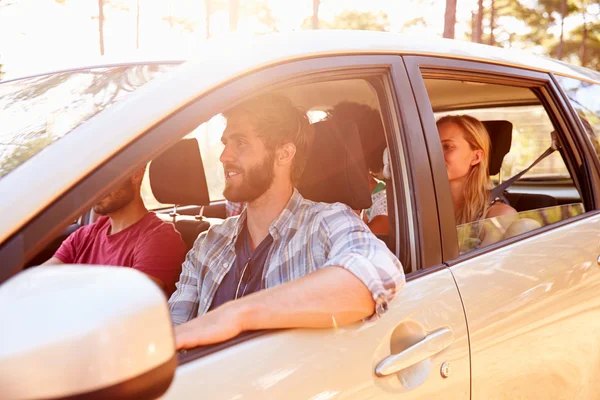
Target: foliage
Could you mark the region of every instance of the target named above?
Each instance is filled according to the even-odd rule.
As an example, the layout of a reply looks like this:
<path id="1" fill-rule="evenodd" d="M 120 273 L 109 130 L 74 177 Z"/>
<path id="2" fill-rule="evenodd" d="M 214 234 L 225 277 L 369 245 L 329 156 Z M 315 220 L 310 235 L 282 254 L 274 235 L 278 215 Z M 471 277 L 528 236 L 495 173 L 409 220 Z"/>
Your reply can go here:
<path id="1" fill-rule="evenodd" d="M 379 31 L 387 31 L 389 28 L 389 22 L 387 14 L 380 11 L 376 13 L 370 11 L 368 12 L 351 11 L 345 10 L 335 17 L 331 26 L 336 29 L 370 30 Z"/>
<path id="2" fill-rule="evenodd" d="M 352 10 L 345 10 L 336 16 L 332 22 L 321 20 L 319 20 L 319 27 L 322 29 L 337 29 L 360 30 L 386 31 L 389 30 L 389 22 L 387 14 L 380 11 L 376 13 L 370 11 L 368 12 L 363 12 Z M 311 29 L 312 25 L 312 21 L 311 17 L 307 17 L 302 24 L 302 29 Z"/>

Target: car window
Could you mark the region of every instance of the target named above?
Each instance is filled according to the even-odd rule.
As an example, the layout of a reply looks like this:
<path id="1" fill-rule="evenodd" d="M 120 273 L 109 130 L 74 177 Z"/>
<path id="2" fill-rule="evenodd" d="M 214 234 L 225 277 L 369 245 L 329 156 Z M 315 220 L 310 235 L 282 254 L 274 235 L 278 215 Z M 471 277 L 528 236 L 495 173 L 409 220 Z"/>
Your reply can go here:
<path id="1" fill-rule="evenodd" d="M 493 107 L 478 109 L 463 109 L 446 112 L 435 113 L 436 120 L 445 115 L 460 114 L 468 114 L 482 121 L 495 120 L 504 120 L 509 121 L 513 124 L 511 149 L 504 157 L 501 169 L 500 176 L 496 175 L 491 178 L 496 182 L 509 178 L 522 171 L 530 165 L 551 145 L 552 141 L 550 134 L 554 129 L 550 120 L 542 105 L 527 105 L 525 106 L 513 106 Z M 569 173 L 559 153 L 554 153 L 544 159 L 520 178 L 522 180 L 559 180 L 570 179 Z"/>
<path id="2" fill-rule="evenodd" d="M 484 83 L 437 79 L 425 79 L 428 92 L 436 120 L 450 116 L 467 115 L 481 121 L 486 129 L 490 140 L 489 174 L 493 174 L 488 187 L 475 178 L 472 156 L 468 149 L 475 149 L 469 143 L 460 155 L 465 157 L 464 177 L 453 169 L 464 160 L 457 161 L 452 151 L 441 144 L 449 179 L 452 198 L 448 206 L 454 206 L 454 201 L 462 201 L 461 205 L 453 209 L 456 220 L 458 244 L 460 254 L 485 247 L 503 240 L 577 216 L 585 212 L 581 196 L 567 167 L 563 152 L 555 151 L 534 166 L 519 179 L 500 193 L 492 191 L 493 187 L 524 171 L 551 147 L 555 129 L 547 111 L 533 90 L 526 88 Z M 512 213 L 493 218 L 487 218 L 487 212 L 494 202 L 504 203 L 513 208 Z M 444 137 L 452 136 L 446 126 Z M 505 212 L 509 212 L 508 207 L 502 206 Z M 465 136 L 463 127 L 459 131 Z"/>
<path id="3" fill-rule="evenodd" d="M 599 158 L 600 156 L 600 85 L 581 81 L 571 78 L 557 76 L 557 80 L 567 95 L 571 104 L 574 108 L 579 116 Z"/>
<path id="4" fill-rule="evenodd" d="M 206 176 L 210 199 L 212 201 L 217 201 L 224 200 L 223 192 L 225 179 L 222 165 L 219 158 L 223 148 L 221 141 L 221 137 L 225 127 L 225 121 L 220 113 L 199 126 L 185 137 L 197 139 Z M 147 208 L 153 210 L 174 206 L 171 204 L 165 204 L 161 203 L 154 197 L 150 183 L 148 170 L 147 168 L 141 187 L 142 198 Z"/>
<path id="5" fill-rule="evenodd" d="M 514 214 L 485 219 L 466 224 L 458 225 L 457 230 L 460 254 L 464 254 L 472 250 L 487 246 L 506 239 L 558 222 L 583 214 L 585 211 L 582 203 L 571 204 L 556 206 L 524 211 Z"/>
<path id="6" fill-rule="evenodd" d="M 49 145 L 62 137 L 93 116 L 156 77 L 173 68 L 174 64 L 153 64 L 149 65 L 132 65 L 107 67 L 60 72 L 3 82 L 0 85 L 0 119 L 2 123 L 0 130 L 0 179 Z"/>
<path id="7" fill-rule="evenodd" d="M 355 120 L 360 136 L 361 144 L 364 148 L 365 164 L 372 167 L 364 169 L 365 179 L 369 180 L 372 192 L 372 207 L 364 210 L 355 210 L 373 231 L 392 248 L 395 235 L 388 234 L 391 229 L 387 216 L 388 200 L 386 188 L 391 178 L 383 175 L 383 154 L 387 145 L 383 123 L 383 113 L 376 93 L 368 81 L 361 79 L 347 79 L 290 86 L 278 90 L 306 112 L 310 122 L 315 126 L 332 120 Z M 225 185 L 224 171 L 220 158 L 224 148 L 221 138 L 226 126 L 226 121 L 222 114 L 217 114 L 190 132 L 184 137 L 196 139 L 199 146 L 211 202 L 224 200 L 223 192 Z M 170 204 L 162 204 L 155 199 L 147 173 L 142 183 L 142 197 L 147 208 L 156 210 L 174 206 Z M 243 206 L 241 207 L 227 207 L 227 216 L 237 215 Z M 405 254 L 407 270 L 411 264 L 409 257 Z"/>

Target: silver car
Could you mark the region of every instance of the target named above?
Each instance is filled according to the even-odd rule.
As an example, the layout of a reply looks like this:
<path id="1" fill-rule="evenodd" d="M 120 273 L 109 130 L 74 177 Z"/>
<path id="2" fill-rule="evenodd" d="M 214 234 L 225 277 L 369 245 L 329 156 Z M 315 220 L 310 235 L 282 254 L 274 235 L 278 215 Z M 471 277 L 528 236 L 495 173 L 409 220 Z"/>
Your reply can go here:
<path id="1" fill-rule="evenodd" d="M 596 399 L 600 393 L 600 247 L 600 73 L 529 54 L 457 41 L 406 38 L 385 32 L 319 31 L 276 35 L 232 42 L 213 42 L 198 51 L 198 59 L 186 62 L 112 65 L 57 72 L 0 83 L 0 322 L 0 398 L 209 398 L 238 399 L 429 398 L 458 399 L 517 398 Z M 325 329 L 246 332 L 226 343 L 176 353 L 166 299 L 147 277 L 131 269 L 89 266 L 33 267 L 48 259 L 70 233 L 95 219 L 90 207 L 138 167 L 165 158 L 182 137 L 197 139 L 203 168 L 166 172 L 171 179 L 147 179 L 142 188 L 146 205 L 178 228 L 185 222 L 202 230 L 225 219 L 222 169 L 219 163 L 222 114 L 229 106 L 264 91 L 278 91 L 306 110 L 313 124 L 325 118 L 329 109 L 342 102 L 357 102 L 377 110 L 384 125 L 390 173 L 386 179 L 389 230 L 379 236 L 403 263 L 407 283 L 380 320 Z M 506 197 L 519 213 L 516 228 L 504 230 L 491 243 L 480 243 L 471 235 L 474 225 L 456 226 L 446 168 L 435 121 L 446 114 L 470 114 L 485 122 L 492 141 L 491 175 L 497 185 L 526 170 L 506 188 Z M 209 200 L 205 205 L 162 200 L 154 195 L 157 185 L 175 185 L 183 175 L 206 181 Z M 188 245 L 197 233 L 180 231 Z M 499 220 L 480 221 L 494 226 Z"/>

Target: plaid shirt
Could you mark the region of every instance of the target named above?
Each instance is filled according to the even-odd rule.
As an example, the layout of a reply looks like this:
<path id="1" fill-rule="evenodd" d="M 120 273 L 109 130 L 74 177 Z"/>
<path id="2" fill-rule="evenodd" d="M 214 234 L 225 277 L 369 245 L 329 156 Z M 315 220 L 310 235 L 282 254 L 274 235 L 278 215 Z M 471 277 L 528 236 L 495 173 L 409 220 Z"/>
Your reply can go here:
<path id="1" fill-rule="evenodd" d="M 245 203 L 239 203 L 226 201 L 226 216 L 229 217 L 236 216 L 240 215 L 244 208 L 245 207 Z"/>
<path id="2" fill-rule="evenodd" d="M 359 217 L 346 205 L 339 203 L 334 204 L 318 203 L 306 200 L 295 190 L 285 208 L 268 229 L 274 241 L 266 260 L 262 278 L 262 288 L 269 288 L 301 277 L 324 267 L 333 266 L 343 267 L 361 280 L 370 291 L 376 304 L 376 316 L 386 311 L 388 303 L 402 287 L 405 281 L 402 266 L 396 257 L 391 253 L 383 242 L 377 239 Z M 219 225 L 215 225 L 199 235 L 182 266 L 182 271 L 176 290 L 169 300 L 170 312 L 174 324 L 178 325 L 207 312 L 221 282 L 235 261 L 235 244 L 246 218 L 245 209 L 239 217 L 229 218 Z"/>

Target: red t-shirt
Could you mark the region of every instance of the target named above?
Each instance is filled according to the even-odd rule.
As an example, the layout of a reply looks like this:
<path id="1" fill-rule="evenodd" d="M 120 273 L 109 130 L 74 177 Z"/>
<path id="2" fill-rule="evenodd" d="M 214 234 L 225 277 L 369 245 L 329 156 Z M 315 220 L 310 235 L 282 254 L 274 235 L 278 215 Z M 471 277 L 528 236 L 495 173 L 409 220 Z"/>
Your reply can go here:
<path id="1" fill-rule="evenodd" d="M 54 256 L 64 263 L 71 264 L 94 264 L 131 267 L 157 278 L 165 284 L 168 296 L 175 290 L 175 284 L 180 277 L 182 263 L 185 257 L 186 247 L 180 235 L 171 224 L 166 223 L 150 212 L 140 220 L 124 230 L 112 235 L 108 235 L 111 226 L 109 217 L 105 216 L 99 218 L 95 223 L 81 227 L 65 240 Z"/>

